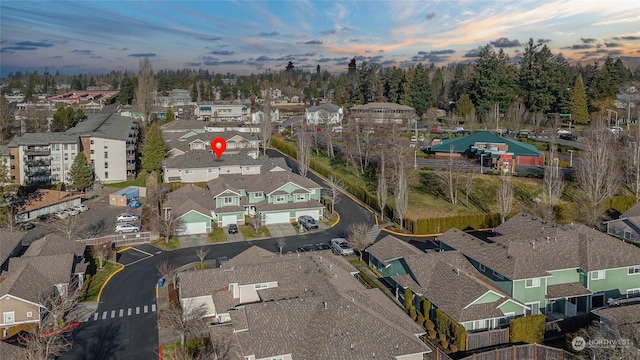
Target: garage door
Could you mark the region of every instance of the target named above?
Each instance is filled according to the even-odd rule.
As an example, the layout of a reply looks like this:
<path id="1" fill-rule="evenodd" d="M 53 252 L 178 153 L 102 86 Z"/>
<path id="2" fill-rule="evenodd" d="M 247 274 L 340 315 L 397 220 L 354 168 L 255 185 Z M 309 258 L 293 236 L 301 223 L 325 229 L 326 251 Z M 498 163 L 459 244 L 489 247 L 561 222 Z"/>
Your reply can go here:
<path id="1" fill-rule="evenodd" d="M 289 212 L 287 211 L 288 212 L 272 213 L 265 213 L 264 216 L 264 220 L 265 224 L 275 224 L 286 223 L 290 222 Z"/>
<path id="2" fill-rule="evenodd" d="M 184 224 L 184 228 L 182 232 L 182 235 L 198 234 L 203 234 L 207 232 L 207 223 L 205 222 L 198 222 L 196 223 L 186 223 Z"/>
<path id="3" fill-rule="evenodd" d="M 296 211 L 296 219 L 300 217 L 305 215 L 313 217 L 315 220 L 319 220 L 319 210 L 302 210 L 300 211 Z"/>
<path id="4" fill-rule="evenodd" d="M 225 215 L 221 216 L 221 222 L 222 222 L 221 226 L 227 226 L 230 224 L 237 224 L 237 216 L 235 215 Z"/>

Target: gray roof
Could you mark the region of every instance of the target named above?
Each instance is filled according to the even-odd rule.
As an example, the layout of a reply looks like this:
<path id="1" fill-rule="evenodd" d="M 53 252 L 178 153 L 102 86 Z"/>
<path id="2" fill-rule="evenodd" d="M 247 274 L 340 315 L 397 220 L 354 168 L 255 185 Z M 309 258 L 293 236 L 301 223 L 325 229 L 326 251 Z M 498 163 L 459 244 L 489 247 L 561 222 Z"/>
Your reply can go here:
<path id="1" fill-rule="evenodd" d="M 350 110 L 365 110 L 382 109 L 397 110 L 414 111 L 415 109 L 409 106 L 402 105 L 394 103 L 388 102 L 371 102 L 366 104 L 353 106 Z"/>
<path id="2" fill-rule="evenodd" d="M 209 191 L 193 184 L 187 184 L 167 195 L 167 201 L 166 205 L 170 206 L 172 214 L 179 217 L 187 213 L 192 210 L 199 212 L 207 216 L 211 217 L 211 210 L 215 208 L 215 202 Z"/>
<path id="3" fill-rule="evenodd" d="M 578 282 L 574 282 L 570 283 L 567 283 L 551 285 L 547 285 L 547 298 L 552 299 L 556 299 L 572 297 L 588 295 L 592 293 L 585 287 L 585 286 Z"/>
<path id="4" fill-rule="evenodd" d="M 340 110 L 340 106 L 338 106 L 332 103 L 325 103 L 315 106 L 311 106 L 307 108 L 306 107 L 306 112 L 310 113 L 312 112 L 316 112 L 320 110 L 324 110 L 328 112 L 332 112 L 335 113 L 339 111 Z"/>
<path id="5" fill-rule="evenodd" d="M 398 259 L 410 255 L 415 255 L 423 253 L 419 249 L 391 235 L 387 235 L 370 246 L 365 250 L 384 264 L 386 265 L 388 260 Z"/>
<path id="6" fill-rule="evenodd" d="M 192 142 L 197 141 L 205 143 L 209 150 L 211 139 L 219 137 L 224 138 L 228 143 L 233 142 L 238 143 L 255 141 L 259 143 L 260 141 L 258 134 L 241 133 L 236 131 L 214 132 L 191 131 L 186 133 L 181 133 L 167 132 L 163 133 L 163 138 L 165 141 L 168 150 L 175 149 L 184 152 L 190 151 L 189 147 Z M 229 145 L 225 154 L 242 151 L 251 150 L 257 150 L 257 147 L 245 149 L 241 148 L 231 148 Z"/>
<path id="7" fill-rule="evenodd" d="M 8 157 L 9 155 L 9 149 L 8 145 L 4 144 L 0 144 L 0 154 L 3 156 Z"/>
<path id="8" fill-rule="evenodd" d="M 242 165 L 259 166 L 263 164 L 263 161 L 259 159 L 255 159 L 243 153 L 223 153 L 221 157 L 219 158 L 209 150 L 191 150 L 182 155 L 166 159 L 163 162 L 163 166 L 167 168 L 186 169 L 192 169 L 209 168 L 225 166 Z"/>
<path id="9" fill-rule="evenodd" d="M 14 265 L 19 268 L 23 266 L 23 264 L 28 264 L 37 269 L 39 273 L 43 274 L 44 276 L 52 286 L 56 284 L 67 284 L 70 280 L 74 265 L 75 256 L 71 253 L 64 254 L 41 256 L 25 256 L 17 258 L 10 258 L 9 271 L 10 274 L 13 270 Z"/>
<path id="10" fill-rule="evenodd" d="M 12 359 L 16 360 L 21 359 L 27 359 L 27 350 L 19 345 L 13 345 L 3 341 L 0 341 L 0 359 Z"/>
<path id="11" fill-rule="evenodd" d="M 443 243 L 448 245 L 512 280 L 549 276 L 547 271 L 578 268 L 590 271 L 640 265 L 640 249 L 608 235 L 583 225 L 562 225 L 548 222 L 521 212 L 494 229 L 499 235 L 491 238 L 492 242 L 487 242 L 455 229 L 448 231 L 438 238 Z"/>
<path id="12" fill-rule="evenodd" d="M 57 255 L 71 253 L 78 257 L 82 257 L 87 246 L 82 242 L 70 240 L 62 235 L 56 233 L 52 233 L 46 235 L 42 238 L 36 240 L 31 243 L 23 255 L 24 256 L 38 256 Z"/>
<path id="13" fill-rule="evenodd" d="M 0 266 L 18 246 L 21 246 L 21 241 L 25 233 L 17 231 L 11 231 L 0 229 L 0 237 L 3 241 L 0 241 Z"/>
<path id="14" fill-rule="evenodd" d="M 66 131 L 67 134 L 88 135 L 95 137 L 119 140 L 127 140 L 132 129 L 137 127 L 137 121 L 132 118 L 113 113 L 90 113 L 85 120 L 80 122 L 70 129 Z"/>
<path id="15" fill-rule="evenodd" d="M 616 305 L 595 310 L 592 312 L 599 316 L 607 319 L 617 325 L 640 324 L 640 296 L 627 299 L 620 299 L 615 301 Z"/>
<path id="16" fill-rule="evenodd" d="M 8 294 L 38 304 L 42 301 L 44 297 L 53 291 L 53 285 L 38 268 L 29 262 L 22 262 L 17 264 L 10 264 L 10 270 L 3 274 L 4 279 L 0 284 L 0 297 Z"/>
<path id="17" fill-rule="evenodd" d="M 626 211 L 619 216 L 619 218 L 626 218 L 632 221 L 635 225 L 640 225 L 640 202 L 638 202 Z"/>
<path id="18" fill-rule="evenodd" d="M 295 184 L 307 190 L 323 188 L 319 184 L 301 175 L 286 171 L 264 171 L 259 175 L 241 175 L 237 174 L 231 175 L 220 175 L 219 179 L 214 179 L 207 182 L 209 189 L 214 196 L 219 194 L 228 189 L 244 190 L 248 192 L 254 192 L 261 191 L 268 195 L 279 188 L 289 183 Z"/>
<path id="19" fill-rule="evenodd" d="M 377 289 L 367 289 L 350 274 L 357 271 L 344 258 L 327 251 L 282 255 L 271 254 L 261 249 L 249 249 L 218 269 L 180 273 L 181 295 L 201 296 L 214 291 L 214 304 L 220 313 L 225 305 L 233 321 L 227 326 L 216 326 L 211 328 L 212 338 L 225 337 L 230 339 L 232 359 L 243 359 L 243 356 L 254 355 L 258 358 L 288 354 L 301 359 L 342 359 L 348 353 L 350 359 L 371 359 L 374 352 L 378 358 L 392 359 L 401 355 L 426 353 L 432 351 L 414 335 L 425 332 L 406 313 Z M 258 290 L 261 302 L 241 305 L 231 302 L 219 307 L 221 296 L 231 297 L 227 288 L 229 283 L 248 284 L 277 281 L 278 287 Z M 273 331 L 275 326 L 297 336 L 283 336 L 282 331 Z M 230 329 L 247 330 L 233 333 Z"/>
<path id="20" fill-rule="evenodd" d="M 9 144 L 9 147 L 22 146 L 38 145 L 61 144 L 67 143 L 68 144 L 73 143 L 77 143 L 79 138 L 78 134 L 70 134 L 59 132 L 53 133 L 26 133 L 20 136 L 15 136 Z"/>

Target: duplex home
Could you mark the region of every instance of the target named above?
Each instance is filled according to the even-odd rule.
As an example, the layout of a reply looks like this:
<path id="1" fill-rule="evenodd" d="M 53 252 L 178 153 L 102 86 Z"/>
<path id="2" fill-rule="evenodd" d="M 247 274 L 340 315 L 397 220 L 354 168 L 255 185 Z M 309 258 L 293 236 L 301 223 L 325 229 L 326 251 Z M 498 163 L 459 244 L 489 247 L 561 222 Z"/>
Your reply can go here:
<path id="1" fill-rule="evenodd" d="M 388 234 L 365 250 L 369 255 L 369 263 L 395 292 L 396 297 L 403 303 L 405 299 L 405 289 L 410 289 L 414 295 L 410 302 L 429 319 L 435 321 L 438 308 L 459 324 L 463 325 L 467 331 L 494 329 L 507 324 L 511 318 L 525 315 L 530 308 L 509 296 L 497 287 L 483 279 L 483 277 L 464 255 L 457 251 L 424 253 L 415 247 Z M 431 308 L 424 309 L 420 297 L 430 300 Z"/>
<path id="2" fill-rule="evenodd" d="M 211 150 L 210 144 L 212 139 L 220 137 L 226 141 L 227 147 L 224 153 L 225 155 L 243 152 L 254 158 L 258 156 L 261 141 L 256 134 L 250 134 L 233 131 L 213 132 L 202 130 L 191 130 L 184 132 L 163 132 L 163 137 L 170 157 L 184 155 L 186 152 L 194 150 Z"/>
<path id="3" fill-rule="evenodd" d="M 337 125 L 341 125 L 344 118 L 344 109 L 341 107 L 331 103 L 325 103 L 323 104 L 309 107 L 305 109 L 305 120 L 307 124 L 311 125 L 326 124 Z"/>
<path id="4" fill-rule="evenodd" d="M 163 162 L 164 183 L 180 182 L 184 183 L 203 182 L 219 178 L 222 174 L 229 175 L 235 174 L 246 175 L 259 175 L 261 172 L 261 167 L 264 161 L 260 159 L 256 159 L 244 153 L 225 153 L 219 158 L 209 150 L 191 150 L 179 156 L 167 158 Z"/>
<path id="5" fill-rule="evenodd" d="M 464 254 L 484 277 L 507 294 L 531 308 L 532 313 L 544 313 L 550 319 L 575 316 L 586 313 L 605 304 L 608 299 L 640 294 L 640 249 L 596 230 L 583 225 L 562 225 L 548 222 L 528 214 L 520 213 L 495 229 L 496 235 L 486 241 L 452 229 L 439 237 L 441 250 L 456 250 Z"/>
<path id="6" fill-rule="evenodd" d="M 222 343 L 228 351 L 229 359 L 319 359 L 395 359 L 420 360 L 432 350 L 418 338 L 425 332 L 378 289 L 367 289 L 352 275 L 358 272 L 343 258 L 326 251 L 281 255 L 276 255 L 260 248 L 252 247 L 232 259 L 219 268 L 179 273 L 179 296 L 183 307 L 204 306 L 207 310 L 206 319 L 214 325 L 209 328 L 213 344 Z"/>
<path id="7" fill-rule="evenodd" d="M 194 114 L 197 120 L 203 121 L 220 122 L 248 122 L 251 118 L 250 108 L 245 105 L 231 104 L 218 104 L 210 102 L 199 102 L 194 109 Z"/>

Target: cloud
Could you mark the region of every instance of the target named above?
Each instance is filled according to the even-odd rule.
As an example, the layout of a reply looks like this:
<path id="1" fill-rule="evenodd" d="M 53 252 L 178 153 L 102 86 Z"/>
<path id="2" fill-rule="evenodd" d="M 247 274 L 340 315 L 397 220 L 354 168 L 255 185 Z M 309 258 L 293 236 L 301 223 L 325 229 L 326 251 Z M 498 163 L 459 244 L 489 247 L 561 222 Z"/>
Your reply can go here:
<path id="1" fill-rule="evenodd" d="M 258 35 L 258 36 L 269 37 L 281 35 L 280 34 L 278 31 L 273 31 L 271 32 L 260 32 Z"/>
<path id="2" fill-rule="evenodd" d="M 508 48 L 521 46 L 521 44 L 517 39 L 511 40 L 508 39 L 503 37 L 498 39 L 494 41 L 491 41 L 490 44 L 497 48 Z"/>
<path id="3" fill-rule="evenodd" d="M 331 29 L 327 30 L 320 32 L 325 35 L 332 35 L 336 34 L 336 30 L 334 29 Z"/>
<path id="4" fill-rule="evenodd" d="M 445 54 L 451 54 L 455 53 L 455 50 L 451 49 L 444 49 L 440 50 L 433 50 L 429 53 L 432 54 L 440 55 Z"/>
<path id="5" fill-rule="evenodd" d="M 209 52 L 209 54 L 216 55 L 231 55 L 235 53 L 234 51 L 224 50 L 216 50 Z"/>
<path id="6" fill-rule="evenodd" d="M 618 47 L 621 45 L 618 43 L 612 43 L 614 42 L 610 43 L 606 42 L 604 43 L 605 47 L 611 48 L 609 47 Z"/>
<path id="7" fill-rule="evenodd" d="M 64 57 L 60 55 L 55 55 L 57 56 L 53 56 L 46 58 L 49 59 L 61 59 Z"/>
<path id="8" fill-rule="evenodd" d="M 437 15 L 433 12 L 429 12 L 431 13 L 427 13 L 425 17 L 427 21 L 428 20 L 429 22 L 429 20 L 433 20 L 436 16 Z"/>
<path id="9" fill-rule="evenodd" d="M 126 56 L 133 57 L 155 57 L 158 55 L 155 53 L 133 53 L 135 54 L 130 54 Z"/>
<path id="10" fill-rule="evenodd" d="M 52 44 L 45 42 L 39 42 L 25 41 L 21 41 L 23 42 L 18 42 L 14 44 L 18 46 L 35 47 L 49 47 L 53 46 Z"/>
<path id="11" fill-rule="evenodd" d="M 574 50 L 589 49 L 593 47 L 594 46 L 587 44 L 574 44 L 574 45 L 567 47 L 563 47 L 563 49 L 570 49 Z"/>
<path id="12" fill-rule="evenodd" d="M 88 50 L 84 49 L 86 50 L 75 50 L 71 51 L 72 53 L 85 56 L 93 56 L 93 54 L 94 54 L 92 50 Z"/>
<path id="13" fill-rule="evenodd" d="M 212 37 L 208 37 L 200 36 L 195 38 L 199 40 L 210 41 L 218 41 L 222 40 L 222 37 L 216 36 Z"/>
<path id="14" fill-rule="evenodd" d="M 592 38 L 581 38 L 580 40 L 585 44 L 595 43 L 596 41 L 596 39 Z"/>
<path id="15" fill-rule="evenodd" d="M 469 50 L 469 51 L 462 56 L 465 58 L 474 58 L 478 57 L 481 50 L 481 47 L 477 47 L 479 48 Z"/>
<path id="16" fill-rule="evenodd" d="M 552 41 L 551 39 L 543 39 L 541 38 L 536 41 L 541 44 L 553 42 Z"/>
<path id="17" fill-rule="evenodd" d="M 189 67 L 197 67 L 201 66 L 201 63 L 197 62 L 187 62 L 182 64 L 184 65 L 182 66 Z"/>
<path id="18" fill-rule="evenodd" d="M 619 37 L 614 37 L 615 40 L 632 40 L 630 41 L 640 40 L 640 36 L 621 36 Z"/>
<path id="19" fill-rule="evenodd" d="M 109 50 L 113 50 L 126 51 L 130 49 L 128 48 L 122 48 L 110 47 Z"/>
<path id="20" fill-rule="evenodd" d="M 0 49 L 0 52 L 4 52 L 23 51 L 30 51 L 37 50 L 39 49 L 35 47 L 19 46 L 10 46 L 6 47 L 2 47 L 4 48 Z"/>
<path id="21" fill-rule="evenodd" d="M 322 41 L 318 40 L 309 40 L 311 41 L 303 42 L 298 42 L 298 44 L 311 45 L 322 45 L 323 43 Z"/>

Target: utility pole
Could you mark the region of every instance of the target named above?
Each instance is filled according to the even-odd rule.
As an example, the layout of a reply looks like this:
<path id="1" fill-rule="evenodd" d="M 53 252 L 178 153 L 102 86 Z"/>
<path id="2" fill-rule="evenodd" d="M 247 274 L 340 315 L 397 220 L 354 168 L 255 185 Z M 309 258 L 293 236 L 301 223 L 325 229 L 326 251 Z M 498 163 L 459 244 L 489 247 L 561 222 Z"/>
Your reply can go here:
<path id="1" fill-rule="evenodd" d="M 574 167 L 573 166 L 573 154 L 574 150 L 573 149 L 569 149 L 568 151 L 570 154 L 570 168 Z"/>

